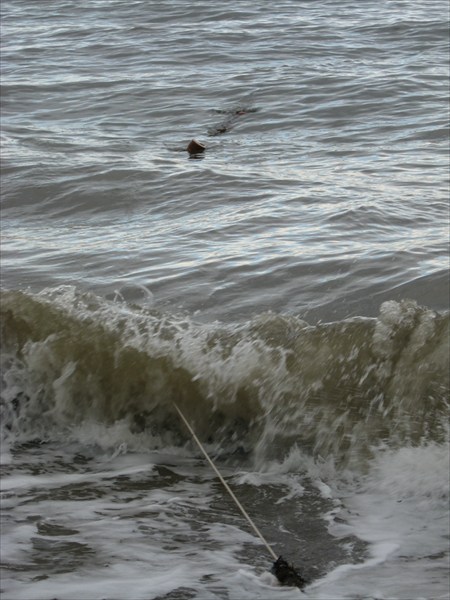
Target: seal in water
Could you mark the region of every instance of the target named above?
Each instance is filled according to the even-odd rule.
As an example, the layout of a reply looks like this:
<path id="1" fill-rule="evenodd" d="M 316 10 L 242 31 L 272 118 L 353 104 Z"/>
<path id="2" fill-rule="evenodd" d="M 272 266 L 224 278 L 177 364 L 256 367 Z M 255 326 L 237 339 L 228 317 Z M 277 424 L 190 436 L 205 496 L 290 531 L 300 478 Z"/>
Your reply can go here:
<path id="1" fill-rule="evenodd" d="M 205 151 L 205 147 L 206 146 L 201 143 L 194 139 L 192 140 L 191 140 L 186 149 L 191 155 L 200 154 L 204 152 Z"/>
<path id="2" fill-rule="evenodd" d="M 208 136 L 217 136 L 227 132 L 232 129 L 237 119 L 241 116 L 245 115 L 250 112 L 254 112 L 257 110 L 243 107 L 238 107 L 229 111 L 217 111 L 227 115 L 227 117 L 220 123 L 208 129 Z"/>

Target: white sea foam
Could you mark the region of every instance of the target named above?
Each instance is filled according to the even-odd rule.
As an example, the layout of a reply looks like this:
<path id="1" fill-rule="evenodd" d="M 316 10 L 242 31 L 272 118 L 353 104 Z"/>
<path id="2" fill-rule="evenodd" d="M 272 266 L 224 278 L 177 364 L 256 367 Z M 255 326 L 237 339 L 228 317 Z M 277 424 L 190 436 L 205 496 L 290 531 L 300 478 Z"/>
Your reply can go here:
<path id="1" fill-rule="evenodd" d="M 448 549 L 449 533 L 448 510 L 449 480 L 449 449 L 447 444 L 432 444 L 423 446 L 381 451 L 374 460 L 366 477 L 348 495 L 344 490 L 343 506 L 338 516 L 345 519 L 345 523 L 330 521 L 330 531 L 336 536 L 346 536 L 352 533 L 370 543 L 370 557 L 361 564 L 340 566 L 321 581 L 313 585 L 311 592 L 313 598 L 326 598 L 328 593 L 334 593 L 336 598 L 345 598 L 351 595 L 368 598 L 445 598 L 450 585 L 448 569 L 449 554 Z"/>

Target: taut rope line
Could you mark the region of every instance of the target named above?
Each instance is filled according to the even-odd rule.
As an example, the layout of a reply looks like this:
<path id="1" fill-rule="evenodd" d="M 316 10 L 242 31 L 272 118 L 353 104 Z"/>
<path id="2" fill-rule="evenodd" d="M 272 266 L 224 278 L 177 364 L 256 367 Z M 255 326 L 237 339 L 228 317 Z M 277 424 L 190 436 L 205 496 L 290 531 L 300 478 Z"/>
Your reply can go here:
<path id="1" fill-rule="evenodd" d="M 274 560 L 277 561 L 278 558 L 248 514 L 235 495 L 211 459 L 187 420 L 175 402 L 174 406 L 187 428 L 208 462 L 220 480 L 223 485 L 255 532 L 264 544 Z"/>

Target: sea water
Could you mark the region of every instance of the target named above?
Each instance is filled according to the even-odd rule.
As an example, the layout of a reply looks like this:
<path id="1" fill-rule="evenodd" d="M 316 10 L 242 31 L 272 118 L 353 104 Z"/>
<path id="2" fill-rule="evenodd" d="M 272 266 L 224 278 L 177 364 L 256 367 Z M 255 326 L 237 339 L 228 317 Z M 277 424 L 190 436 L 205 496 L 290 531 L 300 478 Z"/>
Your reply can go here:
<path id="1" fill-rule="evenodd" d="M 152 599 L 443 599 L 449 597 L 448 424 L 449 355 L 448 218 L 448 4 L 441 1 L 344 1 L 216 2 L 89 0 L 2 0 L 2 237 L 1 276 L 2 594 L 5 600 Z M 173 406 L 176 402 L 273 551 L 293 563 L 308 583 L 304 590 L 280 586 L 270 571 L 273 559 L 211 470 Z M 194 137 L 206 146 L 205 153 L 190 156 L 185 148 Z"/>

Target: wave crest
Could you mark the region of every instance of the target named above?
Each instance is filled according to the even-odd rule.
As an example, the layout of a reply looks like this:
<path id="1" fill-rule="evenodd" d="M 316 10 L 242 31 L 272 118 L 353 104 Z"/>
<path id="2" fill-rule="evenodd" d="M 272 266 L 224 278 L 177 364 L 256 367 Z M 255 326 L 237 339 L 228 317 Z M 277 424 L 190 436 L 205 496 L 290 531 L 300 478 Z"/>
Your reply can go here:
<path id="1" fill-rule="evenodd" d="M 132 433 L 148 436 L 148 444 L 185 441 L 187 435 L 173 408 L 173 400 L 179 403 L 204 441 L 221 446 L 226 453 L 241 448 L 265 459 L 282 455 L 295 445 L 320 456 L 333 454 L 344 460 L 370 453 L 370 447 L 385 444 L 419 443 L 429 438 L 439 442 L 444 439 L 449 385 L 449 314 L 438 314 L 411 301 L 383 303 L 378 319 L 359 318 L 312 326 L 296 317 L 271 313 L 259 314 L 248 322 L 232 325 L 195 323 L 191 318 L 106 300 L 70 287 L 61 287 L 34 295 L 10 290 L 2 293 L 2 384 L 1 397 L 3 435 L 24 439 L 59 435 L 87 421 L 111 424 L 126 420 Z"/>

